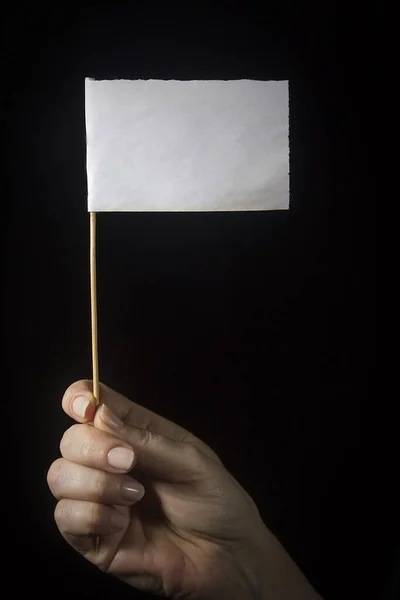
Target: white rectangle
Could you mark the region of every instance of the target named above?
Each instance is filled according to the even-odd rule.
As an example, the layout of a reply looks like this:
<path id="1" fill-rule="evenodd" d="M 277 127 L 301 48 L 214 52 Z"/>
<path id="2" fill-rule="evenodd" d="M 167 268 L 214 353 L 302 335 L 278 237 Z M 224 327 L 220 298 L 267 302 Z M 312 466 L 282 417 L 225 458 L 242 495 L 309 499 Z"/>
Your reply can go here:
<path id="1" fill-rule="evenodd" d="M 280 210 L 289 208 L 289 162 L 288 131 L 289 109 L 287 81 L 234 80 L 230 81 L 122 80 L 96 81 L 86 78 L 86 123 L 87 147 L 88 210 L 96 212 L 105 211 L 201 211 Z"/>

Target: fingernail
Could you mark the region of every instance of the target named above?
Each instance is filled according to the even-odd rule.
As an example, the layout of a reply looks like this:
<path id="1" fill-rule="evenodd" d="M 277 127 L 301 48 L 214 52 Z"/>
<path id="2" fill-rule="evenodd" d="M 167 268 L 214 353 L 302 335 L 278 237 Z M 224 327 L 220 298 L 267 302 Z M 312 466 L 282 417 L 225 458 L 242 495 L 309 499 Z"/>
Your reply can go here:
<path id="1" fill-rule="evenodd" d="M 89 399 L 83 396 L 77 396 L 79 397 L 75 398 L 72 404 L 72 408 L 75 415 L 80 418 L 84 418 L 86 413 L 86 411 L 90 403 Z"/>
<path id="2" fill-rule="evenodd" d="M 109 407 L 103 404 L 100 409 L 100 417 L 103 422 L 110 428 L 117 431 L 123 429 L 124 425 L 123 421 L 109 409 Z"/>
<path id="3" fill-rule="evenodd" d="M 126 526 L 127 520 L 125 515 L 124 515 L 116 509 L 115 509 L 112 514 L 111 519 L 111 527 L 116 530 L 120 530 L 124 528 Z"/>
<path id="4" fill-rule="evenodd" d="M 143 497 L 145 492 L 144 488 L 140 483 L 133 480 L 129 478 L 130 479 L 126 479 L 121 488 L 121 494 L 124 500 L 128 502 L 135 502 L 141 500 Z"/>
<path id="5" fill-rule="evenodd" d="M 122 447 L 117 447 L 110 450 L 108 454 L 108 462 L 111 467 L 121 470 L 127 470 L 131 468 L 134 460 L 134 452 L 130 449 Z"/>

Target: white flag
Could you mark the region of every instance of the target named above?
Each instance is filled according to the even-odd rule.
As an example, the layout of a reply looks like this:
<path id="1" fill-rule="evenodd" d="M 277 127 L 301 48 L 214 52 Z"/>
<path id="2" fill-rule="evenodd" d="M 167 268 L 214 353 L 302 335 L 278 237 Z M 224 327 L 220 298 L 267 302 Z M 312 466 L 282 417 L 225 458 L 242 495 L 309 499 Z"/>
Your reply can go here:
<path id="1" fill-rule="evenodd" d="M 229 81 L 123 80 L 97 81 L 86 78 L 86 123 L 87 147 L 88 210 L 92 212 L 109 211 L 219 211 L 280 210 L 289 208 L 289 154 L 288 131 L 289 109 L 287 81 L 233 80 Z"/>

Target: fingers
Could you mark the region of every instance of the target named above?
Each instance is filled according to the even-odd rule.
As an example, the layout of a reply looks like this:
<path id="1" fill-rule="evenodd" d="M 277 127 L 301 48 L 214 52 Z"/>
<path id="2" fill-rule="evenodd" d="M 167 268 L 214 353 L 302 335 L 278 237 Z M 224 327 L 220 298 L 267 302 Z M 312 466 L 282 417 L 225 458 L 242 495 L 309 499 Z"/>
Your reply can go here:
<path id="1" fill-rule="evenodd" d="M 95 415 L 94 427 L 87 424 L 75 424 L 64 433 L 60 446 L 62 457 L 68 461 L 97 470 L 115 474 L 129 472 L 135 464 L 145 473 L 161 480 L 178 483 L 190 483 L 206 478 L 210 475 L 209 459 L 196 447 L 191 444 L 176 442 L 159 434 L 155 434 L 144 429 L 124 425 L 110 410 L 106 405 L 102 405 Z"/>
<path id="2" fill-rule="evenodd" d="M 103 384 L 100 384 L 100 403 L 108 406 L 118 419 L 127 425 L 151 432 L 153 434 L 159 434 L 176 442 L 188 442 L 199 448 L 203 453 L 220 462 L 216 453 L 198 438 L 180 426 L 132 401 Z M 74 383 L 66 390 L 62 402 L 63 410 L 77 422 L 86 423 L 93 421 L 97 409 L 92 392 L 92 382 L 88 380 L 82 380 Z"/>
<path id="3" fill-rule="evenodd" d="M 164 480 L 178 483 L 195 481 L 207 475 L 206 457 L 199 449 L 190 444 L 176 442 L 165 437 L 136 427 L 125 426 L 110 410 L 106 405 L 102 405 L 95 415 L 94 427 L 88 424 L 75 424 L 64 433 L 60 445 L 61 455 L 68 461 L 93 469 L 110 473 L 127 473 L 136 465 L 146 473 Z"/>
<path id="4" fill-rule="evenodd" d="M 146 428 L 150 423 L 154 430 L 167 436 L 171 435 L 179 439 L 188 432 L 174 423 L 155 413 L 135 403 L 103 384 L 100 384 L 100 402 L 108 405 L 111 409 L 120 419 L 134 422 L 136 426 Z M 63 409 L 69 415 L 80 422 L 89 422 L 93 417 L 96 409 L 94 397 L 92 393 L 92 382 L 88 380 L 81 380 L 71 385 L 65 392 L 62 402 Z"/>
<path id="5" fill-rule="evenodd" d="M 134 448 L 138 468 L 148 474 L 161 480 L 178 483 L 190 483 L 208 477 L 210 473 L 210 459 L 198 447 L 188 443 L 177 442 L 166 437 L 148 430 L 125 425 L 104 403 L 95 414 L 94 427 L 90 428 L 119 438 Z"/>
<path id="6" fill-rule="evenodd" d="M 63 436 L 60 445 L 61 455 L 68 460 L 92 468 L 107 471 L 111 473 L 120 473 L 130 471 L 134 465 L 136 457 L 130 444 L 103 431 L 101 431 L 87 424 L 75 424 L 66 431 Z"/>
<path id="7" fill-rule="evenodd" d="M 108 535 L 119 532 L 127 527 L 129 523 L 129 515 L 114 507 L 104 505 L 80 500 L 63 499 L 57 504 L 54 515 L 58 527 L 65 537 L 74 536 Z"/>
<path id="8" fill-rule="evenodd" d="M 142 485 L 127 475 L 113 474 L 90 468 L 61 458 L 52 463 L 47 475 L 47 480 L 50 490 L 58 500 L 65 499 L 77 500 L 108 505 L 130 506 L 141 499 L 145 493 Z"/>

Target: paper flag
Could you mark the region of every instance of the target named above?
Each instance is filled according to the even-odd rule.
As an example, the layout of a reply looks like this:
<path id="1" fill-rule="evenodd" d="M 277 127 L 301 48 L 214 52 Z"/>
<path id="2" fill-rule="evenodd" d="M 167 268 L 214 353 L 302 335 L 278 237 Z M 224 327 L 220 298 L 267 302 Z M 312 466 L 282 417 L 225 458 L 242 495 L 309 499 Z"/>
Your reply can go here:
<path id="1" fill-rule="evenodd" d="M 88 208 L 92 212 L 109 211 L 238 211 L 287 209 L 289 205 L 289 152 L 288 131 L 289 109 L 287 81 L 232 80 L 228 81 L 197 80 L 191 81 L 161 80 L 116 80 L 98 81 L 86 78 L 85 87 L 87 150 Z"/>

